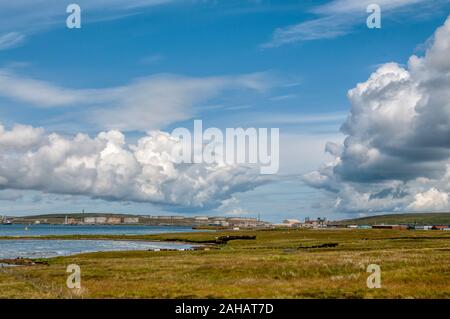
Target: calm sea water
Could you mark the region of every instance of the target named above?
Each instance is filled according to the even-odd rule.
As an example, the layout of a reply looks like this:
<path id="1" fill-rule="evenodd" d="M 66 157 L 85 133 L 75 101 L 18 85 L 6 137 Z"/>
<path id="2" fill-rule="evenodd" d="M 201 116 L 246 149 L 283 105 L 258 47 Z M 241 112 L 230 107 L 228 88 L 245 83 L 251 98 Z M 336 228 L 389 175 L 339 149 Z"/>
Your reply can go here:
<path id="1" fill-rule="evenodd" d="M 0 225 L 0 236 L 33 236 L 56 235 L 134 235 L 167 233 L 180 232 L 190 232 L 195 231 L 191 227 L 183 226 L 149 226 L 127 225 L 26 225 L 14 224 L 12 225 Z M 25 230 L 26 227 L 29 230 Z"/>
<path id="2" fill-rule="evenodd" d="M 192 245 L 180 243 L 132 241 L 95 240 L 21 240 L 16 239 L 12 240 L 0 240 L 0 259 L 5 259 L 21 257 L 28 258 L 45 258 L 70 255 L 82 253 L 102 251 L 146 250 L 152 249 L 191 249 Z"/>
<path id="3" fill-rule="evenodd" d="M 193 245 L 170 242 L 119 241 L 109 240 L 55 240 L 33 239 L 29 240 L 17 239 L 10 239 L 6 240 L 0 240 L 0 259 L 23 257 L 26 258 L 44 258 L 70 255 L 88 252 L 105 251 L 141 250 L 158 249 L 190 249 Z M 115 226 L 109 225 L 85 225 L 81 226 L 57 225 L 0 225 L 0 236 L 31 236 L 62 235 L 132 235 L 165 233 L 184 232 L 191 232 L 195 231 L 191 227 L 181 226 L 135 226 L 119 225 Z"/>

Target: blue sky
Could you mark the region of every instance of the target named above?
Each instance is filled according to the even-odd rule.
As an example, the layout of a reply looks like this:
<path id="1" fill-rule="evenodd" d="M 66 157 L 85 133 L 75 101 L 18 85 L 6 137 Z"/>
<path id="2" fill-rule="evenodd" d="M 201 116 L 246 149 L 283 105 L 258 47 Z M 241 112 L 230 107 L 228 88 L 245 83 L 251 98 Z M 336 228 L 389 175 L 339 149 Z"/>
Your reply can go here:
<path id="1" fill-rule="evenodd" d="M 66 136 L 82 132 L 94 136 L 103 130 L 119 128 L 131 143 L 150 130 L 170 131 L 179 126 L 191 127 L 194 119 L 203 119 L 204 126 L 227 127 L 279 127 L 281 135 L 281 168 L 276 181 L 242 192 L 236 192 L 225 205 L 204 210 L 143 202 L 98 199 L 84 194 L 55 194 L 38 188 L 22 189 L 6 187 L 0 196 L 0 214 L 28 214 L 48 212 L 102 211 L 157 214 L 238 214 L 256 216 L 259 212 L 265 219 L 276 221 L 286 217 L 297 218 L 325 216 L 332 219 L 352 216 L 355 212 L 334 210 L 336 198 L 320 190 L 306 185 L 300 177 L 332 158 L 324 152 L 326 141 L 341 143 L 345 137 L 339 130 L 350 109 L 347 91 L 365 80 L 382 64 L 389 62 L 406 63 L 412 54 L 423 55 L 429 38 L 446 21 L 450 6 L 447 1 L 436 1 L 432 5 L 427 1 L 379 1 L 382 12 L 382 29 L 368 29 L 366 25 L 367 14 L 361 1 L 340 0 L 326 1 L 115 1 L 107 5 L 105 1 L 79 1 L 82 12 L 82 29 L 66 28 L 65 2 L 43 1 L 39 6 L 23 0 L 16 5 L 0 4 L 0 71 L 8 76 L 0 84 L 8 88 L 0 91 L 0 123 L 8 129 L 17 123 L 37 127 Z M 92 90 L 101 91 L 103 96 L 115 88 L 131 87 L 140 81 L 147 82 L 163 81 L 165 86 L 192 86 L 192 90 L 180 93 L 181 104 L 165 106 L 165 96 L 134 110 L 135 116 L 122 116 L 129 106 L 127 97 L 117 102 L 114 97 L 100 102 L 82 99 Z M 52 94 L 73 94 L 76 102 L 62 102 L 47 95 L 47 89 Z M 30 100 L 31 93 L 26 91 L 36 86 L 43 96 Z M 233 82 L 237 79 L 251 79 L 251 85 L 238 85 Z M 318 31 L 305 24 L 318 19 Z M 149 115 L 148 128 L 144 119 L 139 123 L 143 113 Z M 165 94 L 177 94 L 183 89 L 170 89 Z M 313 40 L 303 36 L 319 32 Z"/>

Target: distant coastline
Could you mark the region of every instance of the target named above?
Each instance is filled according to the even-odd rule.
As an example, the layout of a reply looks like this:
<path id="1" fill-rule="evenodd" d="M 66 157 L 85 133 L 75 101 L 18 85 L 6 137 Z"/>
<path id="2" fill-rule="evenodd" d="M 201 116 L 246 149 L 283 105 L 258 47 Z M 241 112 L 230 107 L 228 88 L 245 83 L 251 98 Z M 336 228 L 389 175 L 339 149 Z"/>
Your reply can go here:
<path id="1" fill-rule="evenodd" d="M 209 216 L 162 216 L 140 215 L 105 213 L 56 213 L 54 214 L 49 214 L 25 216 L 16 217 L 8 216 L 8 220 L 13 224 L 34 224 L 67 225 L 131 225 L 141 226 L 145 225 L 152 226 L 186 226 L 196 228 L 231 228 L 235 227 L 250 228 L 263 228 L 272 225 L 269 222 L 261 221 L 257 218 L 249 217 L 231 217 Z"/>

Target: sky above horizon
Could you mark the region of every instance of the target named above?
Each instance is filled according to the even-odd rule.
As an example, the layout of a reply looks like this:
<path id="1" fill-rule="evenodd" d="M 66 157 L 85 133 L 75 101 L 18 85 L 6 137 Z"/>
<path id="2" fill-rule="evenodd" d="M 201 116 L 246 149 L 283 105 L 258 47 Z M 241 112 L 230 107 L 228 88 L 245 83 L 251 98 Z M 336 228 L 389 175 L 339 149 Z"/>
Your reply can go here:
<path id="1" fill-rule="evenodd" d="M 55 212 L 109 212 L 141 214 L 258 216 L 272 222 L 286 218 L 325 217 L 335 219 L 387 212 L 442 211 L 449 209 L 450 173 L 450 62 L 448 58 L 450 51 L 450 1 L 396 0 L 269 1 L 85 0 L 72 1 L 81 7 L 82 29 L 68 29 L 66 7 L 70 2 L 46 0 L 19 0 L 12 2 L 0 0 L 0 215 L 25 215 Z M 175 168 L 164 155 L 170 145 L 166 132 L 178 127 L 191 128 L 195 119 L 202 119 L 204 127 L 263 127 L 280 129 L 280 172 L 266 179 L 242 167 L 219 169 L 203 165 Z M 366 6 L 371 3 L 380 4 L 382 28 L 368 29 Z"/>

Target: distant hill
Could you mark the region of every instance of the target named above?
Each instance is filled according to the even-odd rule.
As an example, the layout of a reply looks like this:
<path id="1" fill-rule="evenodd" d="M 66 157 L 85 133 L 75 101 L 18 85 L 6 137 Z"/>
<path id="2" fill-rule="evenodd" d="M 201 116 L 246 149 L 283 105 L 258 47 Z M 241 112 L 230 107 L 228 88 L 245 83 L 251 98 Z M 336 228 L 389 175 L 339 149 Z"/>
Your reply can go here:
<path id="1" fill-rule="evenodd" d="M 450 213 L 409 213 L 407 214 L 390 214 L 373 216 L 354 219 L 341 220 L 336 223 L 341 224 L 369 225 L 379 224 L 406 224 L 429 225 L 436 225 L 441 224 L 446 225 L 450 225 Z"/>

